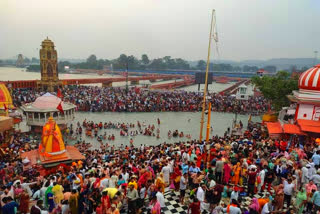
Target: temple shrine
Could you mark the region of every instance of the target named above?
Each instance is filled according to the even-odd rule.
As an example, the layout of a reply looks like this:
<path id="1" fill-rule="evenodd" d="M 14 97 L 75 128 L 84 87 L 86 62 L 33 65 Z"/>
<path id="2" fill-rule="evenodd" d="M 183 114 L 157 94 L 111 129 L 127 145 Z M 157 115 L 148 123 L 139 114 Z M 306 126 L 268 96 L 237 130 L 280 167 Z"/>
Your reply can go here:
<path id="1" fill-rule="evenodd" d="M 299 90 L 293 91 L 293 95 L 288 95 L 289 100 L 293 103 L 288 107 L 282 109 L 279 114 L 279 121 L 272 123 L 267 123 L 268 132 L 272 136 L 278 136 L 281 134 L 290 134 L 301 135 L 318 138 L 320 137 L 320 63 L 311 68 L 301 74 L 299 78 L 298 83 Z"/>
<path id="2" fill-rule="evenodd" d="M 21 122 L 22 118 L 21 114 L 18 112 L 12 102 L 12 98 L 9 91 L 5 85 L 6 84 L 0 83 L 0 135 L 5 137 L 4 138 L 4 143 L 0 146 L 5 146 L 10 142 L 12 134 L 14 131 L 14 126 L 15 124 L 19 124 Z"/>
<path id="3" fill-rule="evenodd" d="M 41 76 L 41 80 L 37 82 L 38 88 L 42 91 L 48 91 L 50 92 L 57 91 L 58 88 L 62 86 L 62 82 L 59 80 L 58 73 L 58 61 L 57 52 L 55 49 L 54 43 L 50 40 L 47 37 L 42 43 L 40 51 L 40 64 Z"/>
<path id="4" fill-rule="evenodd" d="M 41 143 L 39 144 L 39 148 L 28 152 L 22 153 L 21 156 L 22 159 L 28 159 L 30 163 L 24 167 L 32 167 L 35 165 L 41 166 L 47 168 L 56 166 L 62 163 L 67 164 L 76 161 L 81 160 L 85 158 L 78 150 L 75 146 L 65 146 L 62 134 L 60 129 L 58 125 L 55 120 L 51 117 L 49 117 L 42 130 Z"/>

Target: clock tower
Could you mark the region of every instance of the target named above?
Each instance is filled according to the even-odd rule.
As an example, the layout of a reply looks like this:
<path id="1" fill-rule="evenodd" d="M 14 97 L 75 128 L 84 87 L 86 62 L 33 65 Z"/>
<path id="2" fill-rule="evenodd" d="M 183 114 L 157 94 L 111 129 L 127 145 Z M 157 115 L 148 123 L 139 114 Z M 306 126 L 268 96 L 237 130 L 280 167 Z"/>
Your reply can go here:
<path id="1" fill-rule="evenodd" d="M 55 49 L 54 44 L 52 41 L 47 38 L 43 41 L 42 42 L 40 52 L 40 60 L 41 80 L 38 84 L 39 88 L 43 91 L 47 91 L 51 92 L 56 91 L 59 86 L 61 85 L 61 81 L 59 81 L 58 74 L 57 52 Z"/>

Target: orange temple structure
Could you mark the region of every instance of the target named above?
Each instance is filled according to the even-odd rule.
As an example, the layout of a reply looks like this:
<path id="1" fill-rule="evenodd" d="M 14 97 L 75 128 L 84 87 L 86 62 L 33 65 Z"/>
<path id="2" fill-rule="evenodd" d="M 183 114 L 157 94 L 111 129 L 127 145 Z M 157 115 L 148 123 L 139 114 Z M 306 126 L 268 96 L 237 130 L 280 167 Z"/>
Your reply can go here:
<path id="1" fill-rule="evenodd" d="M 43 127 L 42 137 L 41 138 L 41 142 L 38 149 L 27 152 L 21 154 L 21 159 L 29 159 L 30 163 L 25 167 L 31 167 L 35 165 L 41 165 L 46 168 L 49 167 L 53 167 L 58 165 L 62 163 L 66 163 L 65 164 L 84 159 L 86 158 L 80 153 L 76 147 L 72 146 L 65 146 L 61 132 L 59 127 L 51 116 Z"/>

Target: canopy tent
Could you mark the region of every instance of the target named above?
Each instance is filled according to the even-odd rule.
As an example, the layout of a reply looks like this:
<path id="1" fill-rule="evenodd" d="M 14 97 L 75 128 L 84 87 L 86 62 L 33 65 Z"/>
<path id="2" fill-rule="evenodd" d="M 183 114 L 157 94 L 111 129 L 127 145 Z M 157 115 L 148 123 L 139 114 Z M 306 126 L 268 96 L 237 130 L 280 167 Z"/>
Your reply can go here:
<path id="1" fill-rule="evenodd" d="M 281 122 L 270 122 L 266 123 L 267 125 L 267 127 L 269 134 L 279 134 L 283 133 L 282 127 L 280 123 Z"/>
<path id="2" fill-rule="evenodd" d="M 298 119 L 297 121 L 299 126 L 300 126 L 301 130 L 307 132 L 320 133 L 320 121 L 306 120 L 302 119 Z"/>
<path id="3" fill-rule="evenodd" d="M 292 124 L 284 124 L 283 127 L 283 132 L 287 134 L 292 134 L 303 135 L 307 135 L 303 132 L 302 132 L 299 126 Z"/>

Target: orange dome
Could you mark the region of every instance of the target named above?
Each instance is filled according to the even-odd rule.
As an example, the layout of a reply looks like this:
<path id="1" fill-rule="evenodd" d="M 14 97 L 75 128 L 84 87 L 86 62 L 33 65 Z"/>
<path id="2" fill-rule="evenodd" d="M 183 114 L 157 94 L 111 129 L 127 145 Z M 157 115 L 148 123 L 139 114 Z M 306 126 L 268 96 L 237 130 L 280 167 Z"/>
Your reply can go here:
<path id="1" fill-rule="evenodd" d="M 6 107 L 11 109 L 15 107 L 13 105 L 12 103 L 12 99 L 10 94 L 6 86 L 4 85 L 6 84 L 0 83 L 0 108 L 3 109 L 5 104 L 6 106 Z"/>
<path id="2" fill-rule="evenodd" d="M 318 64 L 304 72 L 300 75 L 298 86 L 299 86 L 299 89 L 311 90 L 320 91 L 320 64 Z"/>

